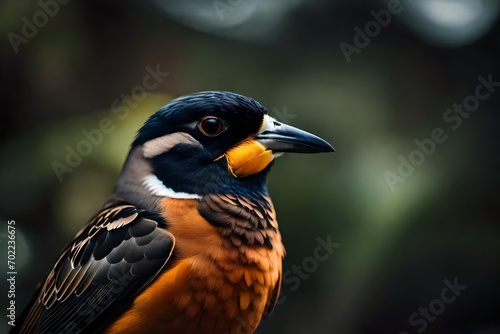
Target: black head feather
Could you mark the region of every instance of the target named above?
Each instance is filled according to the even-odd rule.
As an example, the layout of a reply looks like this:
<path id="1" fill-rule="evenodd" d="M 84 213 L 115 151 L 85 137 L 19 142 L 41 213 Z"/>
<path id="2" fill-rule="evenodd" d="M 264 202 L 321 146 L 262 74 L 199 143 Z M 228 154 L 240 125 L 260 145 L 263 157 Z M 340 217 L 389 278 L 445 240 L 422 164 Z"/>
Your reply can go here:
<path id="1" fill-rule="evenodd" d="M 172 101 L 163 107 L 150 117 L 146 123 L 141 127 L 133 144 L 133 146 L 145 143 L 147 141 L 174 132 L 187 130 L 187 125 L 200 120 L 204 117 L 212 115 L 220 117 L 230 126 L 227 130 L 227 134 L 223 136 L 218 137 L 219 145 L 233 145 L 255 132 L 260 128 L 262 121 L 264 115 L 268 113 L 266 108 L 253 99 L 245 96 L 230 92 L 222 91 L 208 91 L 195 93 L 178 98 Z M 205 139 L 203 135 L 195 131 L 192 135 L 198 140 Z"/>
<path id="2" fill-rule="evenodd" d="M 196 93 L 184 96 L 172 101 L 153 114 L 138 132 L 137 136 L 132 145 L 133 147 L 144 144 L 153 139 L 177 132 L 187 133 L 200 143 L 202 147 L 184 143 L 180 143 L 163 154 L 151 158 L 154 174 L 167 186 L 175 191 L 196 194 L 239 192 L 256 187 L 260 192 L 265 191 L 265 172 L 260 175 L 253 175 L 244 179 L 236 179 L 227 168 L 227 162 L 223 159 L 217 161 L 228 149 L 236 145 L 245 139 L 256 134 L 262 126 L 264 117 L 267 111 L 263 106 L 253 99 L 235 93 L 210 91 Z M 224 131 L 216 137 L 208 137 L 201 132 L 197 124 L 206 116 L 215 116 L 224 122 Z"/>

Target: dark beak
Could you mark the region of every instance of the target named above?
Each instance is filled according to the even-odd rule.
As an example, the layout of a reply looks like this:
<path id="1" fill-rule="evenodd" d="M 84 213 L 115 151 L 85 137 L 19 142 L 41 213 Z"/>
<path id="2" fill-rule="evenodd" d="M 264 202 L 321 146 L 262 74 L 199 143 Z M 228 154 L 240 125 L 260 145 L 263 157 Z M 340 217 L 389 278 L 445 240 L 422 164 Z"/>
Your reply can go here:
<path id="1" fill-rule="evenodd" d="M 335 152 L 334 148 L 327 142 L 321 138 L 302 130 L 276 121 L 272 118 L 266 115 L 265 122 L 262 130 L 254 139 L 263 145 L 269 150 L 276 152 L 314 153 L 327 152 Z"/>

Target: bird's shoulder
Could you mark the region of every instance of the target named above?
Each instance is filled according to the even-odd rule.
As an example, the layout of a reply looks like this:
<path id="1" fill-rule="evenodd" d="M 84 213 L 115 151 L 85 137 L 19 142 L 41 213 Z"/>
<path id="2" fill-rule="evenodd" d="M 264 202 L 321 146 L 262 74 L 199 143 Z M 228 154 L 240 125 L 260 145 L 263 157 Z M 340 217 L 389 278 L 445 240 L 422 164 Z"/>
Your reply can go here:
<path id="1" fill-rule="evenodd" d="M 39 332 L 63 332 L 69 330 L 73 333 L 94 331 L 106 325 L 106 314 L 121 312 L 131 303 L 133 297 L 152 281 L 166 264 L 174 249 L 175 239 L 165 228 L 165 222 L 159 214 L 146 211 L 121 199 L 113 199 L 108 201 L 88 225 L 81 230 L 62 252 L 58 260 L 23 316 L 21 333 L 33 332 L 35 328 Z"/>

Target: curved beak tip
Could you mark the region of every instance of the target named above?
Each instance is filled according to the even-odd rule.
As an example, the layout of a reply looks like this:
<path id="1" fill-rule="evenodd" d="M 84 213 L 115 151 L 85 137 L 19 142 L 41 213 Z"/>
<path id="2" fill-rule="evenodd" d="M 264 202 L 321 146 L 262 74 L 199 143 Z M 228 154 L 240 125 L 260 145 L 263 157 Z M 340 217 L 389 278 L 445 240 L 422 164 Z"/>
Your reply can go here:
<path id="1" fill-rule="evenodd" d="M 335 149 L 328 142 L 321 138 L 305 131 L 279 122 L 273 122 L 273 126 L 265 129 L 254 138 L 268 149 L 277 152 L 313 153 L 330 152 L 335 152 Z"/>
<path id="2" fill-rule="evenodd" d="M 335 148 L 331 145 L 328 143 L 329 147 L 328 150 L 324 151 L 327 152 L 336 152 Z"/>

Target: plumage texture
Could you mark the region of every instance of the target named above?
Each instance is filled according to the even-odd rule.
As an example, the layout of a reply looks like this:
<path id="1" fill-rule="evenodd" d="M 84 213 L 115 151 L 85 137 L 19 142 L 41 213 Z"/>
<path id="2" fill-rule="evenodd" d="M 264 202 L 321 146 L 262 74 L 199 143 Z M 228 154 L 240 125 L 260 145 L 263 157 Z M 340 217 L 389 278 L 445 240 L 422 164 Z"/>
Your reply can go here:
<path id="1" fill-rule="evenodd" d="M 32 303 L 32 307 L 20 329 L 20 333 L 33 333 L 36 327 L 38 333 L 59 333 L 69 330 L 73 333 L 96 331 L 107 321 L 95 321 L 111 313 L 118 313 L 130 304 L 131 298 L 144 288 L 158 274 L 170 257 L 174 247 L 174 237 L 168 231 L 160 227 L 165 224 L 161 217 L 137 208 L 118 198 L 109 202 L 105 207 L 76 237 L 65 249 Z"/>
<path id="2" fill-rule="evenodd" d="M 202 92 L 178 98 L 159 110 L 141 128 L 131 148 L 111 199 L 62 252 L 54 267 L 19 320 L 12 333 L 185 333 L 196 334 L 253 333 L 277 302 L 280 290 L 284 250 L 273 205 L 267 192 L 266 177 L 277 152 L 267 146 L 292 151 L 313 153 L 333 150 L 330 145 L 318 137 L 280 123 L 268 116 L 266 109 L 253 99 L 229 92 Z"/>
<path id="3" fill-rule="evenodd" d="M 176 238 L 176 243 L 174 259 L 169 270 L 163 273 L 138 297 L 128 311 L 105 332 L 108 333 L 134 333 L 140 330 L 148 332 L 203 333 L 239 333 L 243 323 L 249 332 L 253 332 L 263 318 L 273 307 L 279 293 L 281 273 L 281 260 L 284 254 L 279 233 L 274 227 L 268 231 L 275 248 L 264 244 L 248 246 L 244 244 L 235 245 L 223 230 L 227 228 L 209 224 L 199 213 L 197 200 L 165 199 L 162 204 L 164 216 L 169 223 L 168 228 Z M 260 218 L 242 205 L 242 213 L 233 215 L 234 224 L 244 225 L 249 214 L 254 216 L 256 221 Z M 272 206 L 267 208 L 269 220 L 276 222 Z M 164 319 L 160 325 L 146 319 L 157 317 Z M 189 224 L 191 229 L 184 228 L 185 224 Z M 224 202 L 228 206 L 234 205 Z"/>

